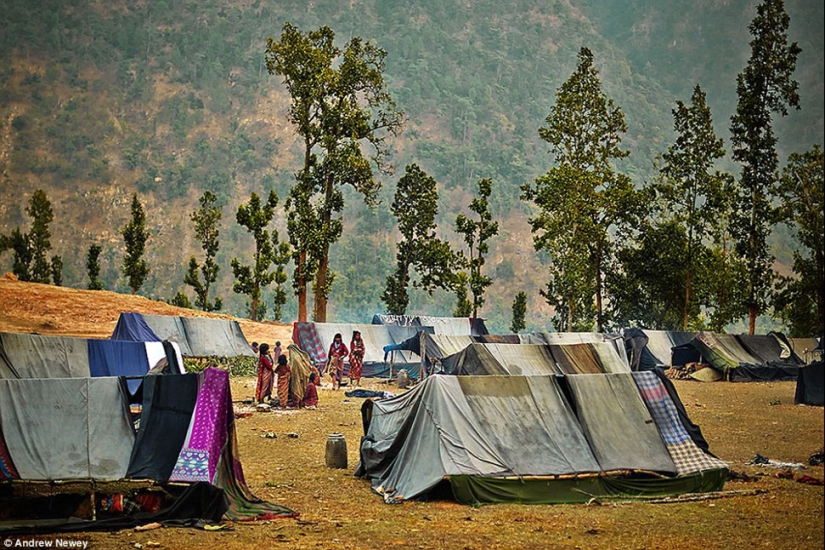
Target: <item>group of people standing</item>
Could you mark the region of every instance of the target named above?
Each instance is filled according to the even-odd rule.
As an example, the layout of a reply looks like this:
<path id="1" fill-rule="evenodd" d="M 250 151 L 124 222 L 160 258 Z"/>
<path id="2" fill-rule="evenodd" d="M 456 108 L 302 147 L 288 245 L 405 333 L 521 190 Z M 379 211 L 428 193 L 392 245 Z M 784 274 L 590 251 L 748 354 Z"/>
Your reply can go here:
<path id="1" fill-rule="evenodd" d="M 338 389 L 344 374 L 344 358 L 349 357 L 350 366 L 349 377 L 351 386 L 360 386 L 360 381 L 363 369 L 363 361 L 365 354 L 365 346 L 360 331 L 355 330 L 353 333 L 349 348 L 344 344 L 341 333 L 336 333 L 328 353 L 327 369 L 332 379 L 333 390 Z"/>
<path id="2" fill-rule="evenodd" d="M 258 344 L 253 341 L 252 348 L 259 355 L 255 399 L 256 404 L 271 402 L 273 389 L 277 375 L 277 386 L 278 408 L 291 409 L 289 397 L 290 376 L 291 372 L 286 355 L 282 353 L 281 342 L 276 342 L 274 350 L 266 343 Z M 360 386 L 365 352 L 365 345 L 360 332 L 356 330 L 353 334 L 349 347 L 345 345 L 341 333 L 336 333 L 329 349 L 326 369 L 332 380 L 333 390 L 338 389 L 344 376 L 344 359 L 349 357 L 350 368 L 349 373 L 350 385 L 356 387 Z M 305 394 L 295 405 L 304 408 L 315 408 L 318 402 L 317 387 L 320 383 L 319 374 L 312 372 Z"/>

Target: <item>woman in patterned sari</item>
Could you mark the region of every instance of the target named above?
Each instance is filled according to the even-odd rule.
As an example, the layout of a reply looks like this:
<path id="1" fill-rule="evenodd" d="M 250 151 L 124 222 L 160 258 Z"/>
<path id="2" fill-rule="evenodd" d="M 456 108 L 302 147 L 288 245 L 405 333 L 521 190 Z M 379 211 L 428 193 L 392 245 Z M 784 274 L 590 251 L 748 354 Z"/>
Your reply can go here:
<path id="1" fill-rule="evenodd" d="M 277 384 L 277 391 L 279 400 L 279 404 L 281 408 L 285 409 L 289 408 L 289 385 L 291 369 L 288 365 L 288 361 L 286 355 L 280 355 L 278 358 L 277 367 L 275 371 L 278 377 Z"/>
<path id="2" fill-rule="evenodd" d="M 255 403 L 258 404 L 270 399 L 272 394 L 273 384 L 273 366 L 272 361 L 268 354 L 270 348 L 268 344 L 264 343 L 259 346 L 260 355 L 258 365 L 258 376 L 255 394 Z"/>
<path id="3" fill-rule="evenodd" d="M 332 379 L 333 390 L 338 389 L 343 375 L 344 365 L 344 358 L 348 356 L 349 352 L 342 340 L 342 335 L 336 332 L 333 342 L 330 347 L 328 354 L 328 365 L 329 373 Z"/>
<path id="4" fill-rule="evenodd" d="M 365 353 L 365 345 L 360 332 L 356 330 L 353 333 L 350 348 L 350 353 L 349 357 L 350 363 L 350 369 L 349 373 L 350 383 L 353 386 L 360 386 L 360 381 L 362 374 L 363 364 L 363 360 Z"/>

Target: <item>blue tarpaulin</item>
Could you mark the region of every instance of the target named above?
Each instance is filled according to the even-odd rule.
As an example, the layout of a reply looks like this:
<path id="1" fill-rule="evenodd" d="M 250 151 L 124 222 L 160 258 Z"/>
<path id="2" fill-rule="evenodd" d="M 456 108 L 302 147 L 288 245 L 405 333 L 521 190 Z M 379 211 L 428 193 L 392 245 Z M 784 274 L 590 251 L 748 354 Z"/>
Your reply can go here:
<path id="1" fill-rule="evenodd" d="M 149 364 L 145 344 L 141 342 L 136 342 L 105 340 L 88 340 L 89 369 L 92 377 L 117 376 L 145 376 L 149 369 Z M 141 379 L 127 380 L 128 389 L 132 395 L 136 392 L 142 381 Z"/>
<path id="2" fill-rule="evenodd" d="M 112 335 L 111 340 L 139 342 L 158 342 L 162 341 L 148 325 L 141 314 L 132 312 L 125 312 L 120 314 L 117 324 Z"/>

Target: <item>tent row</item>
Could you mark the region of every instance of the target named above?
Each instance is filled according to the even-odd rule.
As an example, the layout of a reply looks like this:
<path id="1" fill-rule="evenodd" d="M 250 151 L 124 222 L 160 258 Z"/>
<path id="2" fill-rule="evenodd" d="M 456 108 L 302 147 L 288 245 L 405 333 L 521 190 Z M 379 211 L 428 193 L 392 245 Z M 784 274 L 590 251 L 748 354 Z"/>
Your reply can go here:
<path id="1" fill-rule="evenodd" d="M 254 352 L 243 334 L 237 321 L 199 317 L 184 317 L 153 315 L 130 312 L 120 313 L 119 318 L 111 338 L 113 340 L 146 342 L 166 340 L 178 344 L 184 357 L 205 357 L 216 356 L 220 357 L 255 356 Z"/>
<path id="2" fill-rule="evenodd" d="M 386 325 L 416 327 L 420 328 L 431 327 L 433 333 L 443 335 L 487 335 L 488 331 L 482 318 L 448 317 L 375 314 L 371 323 L 375 325 Z"/>
<path id="3" fill-rule="evenodd" d="M 173 343 L 156 341 L 140 342 L 91 339 L 18 333 L 0 333 L 0 379 L 35 379 L 119 376 L 141 377 L 153 369 L 167 367 L 177 373 L 183 373 L 183 360 L 179 346 Z M 133 393 L 139 384 L 140 380 L 130 380 L 128 384 Z"/>
<path id="4" fill-rule="evenodd" d="M 356 475 L 367 478 L 388 503 L 421 498 L 440 486 L 447 486 L 461 503 L 510 502 L 533 503 L 585 502 L 593 497 L 674 494 L 721 490 L 727 475 L 727 465 L 709 453 L 700 433 L 696 441 L 682 419 L 684 410 L 674 391 L 672 397 L 658 373 L 646 371 L 588 375 L 540 376 L 431 376 L 408 393 L 392 399 L 364 403 L 365 431 L 360 448 L 360 461 Z"/>
<path id="5" fill-rule="evenodd" d="M 701 376 L 696 374 L 695 378 L 705 380 L 755 381 L 766 380 L 797 380 L 799 369 L 810 361 L 814 349 L 818 343 L 815 339 L 790 339 L 779 333 L 772 332 L 766 335 L 733 335 L 708 332 L 690 333 L 631 329 L 624 332 L 632 369 L 637 370 L 647 370 L 658 367 L 668 367 L 683 368 L 688 365 L 708 365 L 712 370 L 704 369 Z"/>
<path id="6" fill-rule="evenodd" d="M 118 480 L 151 480 L 156 482 L 205 483 L 222 489 L 225 495 L 225 518 L 246 519 L 257 517 L 292 516 L 293 512 L 281 506 L 262 501 L 251 494 L 246 485 L 238 452 L 228 372 L 210 367 L 202 373 L 147 376 L 143 379 L 138 430 L 130 411 L 130 396 L 123 377 L 84 378 L 0 379 L 0 480 L 50 481 L 83 480 L 107 481 Z"/>

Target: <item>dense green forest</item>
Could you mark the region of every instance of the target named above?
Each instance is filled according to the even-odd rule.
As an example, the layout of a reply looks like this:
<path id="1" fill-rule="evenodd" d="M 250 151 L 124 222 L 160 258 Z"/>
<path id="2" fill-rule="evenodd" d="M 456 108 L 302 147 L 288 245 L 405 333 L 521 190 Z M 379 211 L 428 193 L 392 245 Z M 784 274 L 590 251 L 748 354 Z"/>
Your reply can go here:
<path id="1" fill-rule="evenodd" d="M 63 258 L 64 285 L 86 287 L 85 254 L 91 244 L 102 246 L 100 279 L 106 289 L 129 291 L 119 271 L 124 251 L 120 230 L 127 220 L 133 191 L 146 206 L 148 276 L 140 293 L 165 300 L 188 289 L 183 282 L 190 256 L 201 252 L 189 217 L 205 189 L 214 193 L 223 211 L 217 263 L 222 266 L 215 288 L 229 313 L 249 314 L 244 298 L 232 292 L 231 258 L 250 258 L 254 241 L 235 221 L 235 209 L 254 192 L 263 195 L 273 188 L 283 201 L 300 166 L 300 145 L 287 119 L 288 97 L 277 77 L 268 75 L 263 61 L 267 37 L 276 37 L 287 20 L 305 30 L 329 24 L 342 42 L 357 35 L 387 50 L 387 87 L 408 119 L 404 133 L 393 141 L 396 174 L 385 178 L 379 206 L 369 210 L 356 193 L 345 194 L 344 235 L 330 252 L 331 267 L 337 274 L 330 298 L 330 320 L 368 322 L 373 313 L 385 310 L 381 300 L 385 278 L 393 272 L 397 234 L 389 203 L 405 164 L 417 163 L 440 183 L 439 231 L 458 248 L 462 241 L 452 226 L 457 214 L 467 211 L 478 178 L 492 179 L 490 209 L 502 228 L 491 244 L 485 269 L 493 280 L 481 315 L 489 318 L 495 331 L 505 331 L 511 322 L 511 305 L 519 290 L 527 294 L 527 329 L 547 328 L 551 311 L 538 291 L 546 282 L 548 257 L 534 252 L 528 222 L 531 207 L 519 198 L 520 186 L 549 170 L 552 160 L 538 134 L 560 86 L 573 70 L 581 46 L 591 49 L 606 93 L 625 113 L 628 129 L 623 145 L 631 154 L 617 166 L 639 187 L 652 178 L 656 160 L 673 138 L 671 109 L 699 82 L 707 92 L 716 130 L 729 149 L 729 120 L 736 104 L 736 76 L 748 60 L 748 24 L 755 13 L 755 0 L 626 3 L 617 0 L 433 2 L 389 1 L 314 2 L 209 1 L 83 2 L 75 0 L 6 1 L 0 27 L 0 234 L 26 222 L 26 201 L 35 189 L 44 189 L 54 204 L 53 247 Z M 798 0 L 785 3 L 791 18 L 789 37 L 802 47 L 795 75 L 800 84 L 801 108 L 775 124 L 781 160 L 823 142 L 823 3 Z M 453 294 L 412 291 L 409 312 L 449 316 L 454 306 Z M 789 273 L 794 234 L 779 224 L 770 242 L 783 270 Z M 297 305 L 291 298 L 284 308 L 284 319 L 294 319 Z M 285 235 L 284 210 L 279 206 L 274 225 Z M 739 171 L 727 156 L 719 164 L 735 174 Z M 11 260 L 4 254 L 0 268 L 10 270 Z M 271 288 L 264 296 L 273 310 Z"/>

